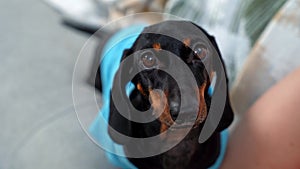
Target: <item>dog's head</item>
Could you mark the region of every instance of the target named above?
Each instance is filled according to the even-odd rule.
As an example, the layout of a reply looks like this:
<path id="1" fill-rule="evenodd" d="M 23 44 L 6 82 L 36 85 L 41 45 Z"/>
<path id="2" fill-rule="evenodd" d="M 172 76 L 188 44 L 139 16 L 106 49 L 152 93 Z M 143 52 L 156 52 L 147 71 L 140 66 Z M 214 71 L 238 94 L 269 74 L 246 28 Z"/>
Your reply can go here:
<path id="1" fill-rule="evenodd" d="M 115 107 L 114 102 L 111 102 L 111 112 L 109 120 L 110 126 L 117 131 L 130 137 L 143 138 L 157 135 L 165 131 L 171 126 L 175 124 L 179 130 L 182 128 L 189 127 L 196 131 L 194 135 L 199 135 L 210 109 L 211 97 L 208 93 L 209 88 L 216 69 L 213 60 L 214 57 L 220 57 L 221 55 L 214 38 L 208 34 L 201 28 L 191 22 L 183 21 L 168 21 L 147 27 L 144 30 L 139 36 L 131 48 L 124 51 L 122 60 L 129 59 L 130 66 L 121 66 L 119 71 L 121 76 L 127 76 L 133 72 L 138 72 L 131 81 L 135 87 L 130 96 L 130 101 L 133 106 L 140 111 L 145 111 L 152 107 L 156 111 L 164 112 L 154 121 L 144 124 L 131 121 L 122 116 Z M 162 69 L 172 66 L 177 66 L 171 57 L 177 57 L 189 68 L 196 83 L 196 89 L 190 82 L 191 77 L 187 76 L 186 72 L 181 69 L 179 64 L 175 78 Z M 233 119 L 233 115 L 228 96 L 227 96 L 223 115 L 215 132 L 219 132 L 228 127 L 231 123 Z M 126 145 L 127 140 L 121 139 L 115 135 L 111 134 L 112 139 L 118 143 Z M 198 97 L 185 100 L 181 100 L 181 96 L 183 92 L 187 95 L 195 95 Z M 179 88 L 176 78 L 188 82 Z M 128 81 L 119 80 L 121 88 L 124 88 Z M 161 97 L 156 89 L 162 90 L 165 97 Z M 182 116 L 181 120 L 175 120 L 180 112 Z M 176 134 L 169 140 L 176 139 Z M 222 57 L 220 59 L 223 65 Z"/>

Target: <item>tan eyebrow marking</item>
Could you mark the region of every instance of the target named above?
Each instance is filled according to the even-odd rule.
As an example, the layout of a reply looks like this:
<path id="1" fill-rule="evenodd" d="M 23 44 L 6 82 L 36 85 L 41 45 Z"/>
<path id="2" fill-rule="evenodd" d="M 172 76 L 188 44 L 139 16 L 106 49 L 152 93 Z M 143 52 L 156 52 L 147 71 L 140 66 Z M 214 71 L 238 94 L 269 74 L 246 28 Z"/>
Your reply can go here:
<path id="1" fill-rule="evenodd" d="M 153 48 L 157 51 L 161 50 L 161 46 L 160 43 L 154 43 L 153 46 Z"/>
<path id="2" fill-rule="evenodd" d="M 189 47 L 191 43 L 191 39 L 190 38 L 187 38 L 183 39 L 183 42 L 186 47 Z"/>

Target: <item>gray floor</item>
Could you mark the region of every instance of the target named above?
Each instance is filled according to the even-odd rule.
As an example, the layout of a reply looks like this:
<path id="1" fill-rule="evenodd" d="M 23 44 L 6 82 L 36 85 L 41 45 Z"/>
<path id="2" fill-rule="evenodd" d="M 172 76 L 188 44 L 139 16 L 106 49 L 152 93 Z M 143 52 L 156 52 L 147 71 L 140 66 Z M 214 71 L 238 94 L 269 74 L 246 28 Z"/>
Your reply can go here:
<path id="1" fill-rule="evenodd" d="M 0 98 L 0 169 L 71 169 L 108 169 L 112 167 L 107 164 L 103 154 L 102 150 L 90 141 L 81 128 L 77 120 L 72 101 L 72 74 L 76 59 L 81 49 L 88 38 L 86 34 L 64 27 L 61 23 L 60 16 L 42 2 L 37 0 L 11 0 L 7 1 L 1 0 L 0 5 L 0 76 L 1 77 Z M 84 76 L 82 78 L 82 86 L 87 87 L 86 80 Z"/>

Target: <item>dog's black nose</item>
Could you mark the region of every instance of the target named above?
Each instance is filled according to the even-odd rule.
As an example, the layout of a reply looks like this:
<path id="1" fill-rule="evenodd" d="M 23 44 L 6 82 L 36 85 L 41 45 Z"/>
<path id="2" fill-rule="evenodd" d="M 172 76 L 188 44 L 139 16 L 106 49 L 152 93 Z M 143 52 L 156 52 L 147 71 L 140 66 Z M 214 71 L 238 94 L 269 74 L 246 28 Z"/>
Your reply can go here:
<path id="1" fill-rule="evenodd" d="M 170 112 L 173 118 L 173 115 L 175 119 L 176 118 L 179 112 L 179 110 L 180 106 L 178 102 L 172 101 L 170 103 Z"/>
<path id="2" fill-rule="evenodd" d="M 177 120 L 176 123 L 179 124 L 185 123 L 187 122 L 191 122 L 195 121 L 197 114 L 197 110 L 196 106 L 190 105 L 183 107 L 182 106 L 181 112 L 180 111 L 180 106 L 178 102 L 170 102 L 170 112 L 171 116 L 174 121 Z M 181 114 L 181 118 L 179 119 L 177 119 L 179 113 L 182 113 Z"/>

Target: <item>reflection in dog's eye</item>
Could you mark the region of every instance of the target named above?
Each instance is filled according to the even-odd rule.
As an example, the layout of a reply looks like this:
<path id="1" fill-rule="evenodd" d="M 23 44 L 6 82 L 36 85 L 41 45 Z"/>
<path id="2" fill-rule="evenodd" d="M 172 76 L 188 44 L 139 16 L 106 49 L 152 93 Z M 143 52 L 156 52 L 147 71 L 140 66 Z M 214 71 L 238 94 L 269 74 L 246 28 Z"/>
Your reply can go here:
<path id="1" fill-rule="evenodd" d="M 194 45 L 193 49 L 194 53 L 198 56 L 199 59 L 205 59 L 207 57 L 208 51 L 207 47 L 204 45 L 200 43 L 198 43 Z"/>
<path id="2" fill-rule="evenodd" d="M 145 67 L 150 68 L 154 66 L 155 66 L 156 62 L 156 58 L 153 53 L 153 52 L 148 51 L 148 52 L 143 53 L 141 57 L 142 62 Z"/>

